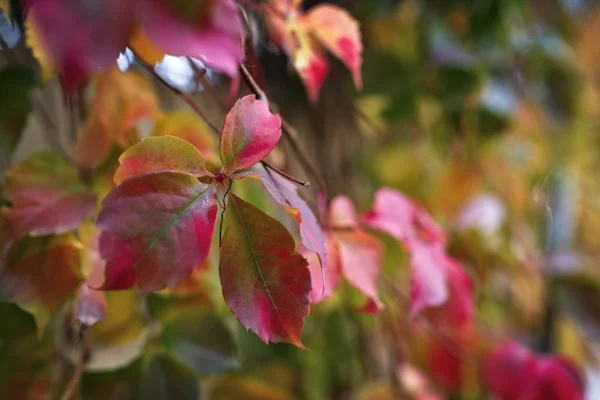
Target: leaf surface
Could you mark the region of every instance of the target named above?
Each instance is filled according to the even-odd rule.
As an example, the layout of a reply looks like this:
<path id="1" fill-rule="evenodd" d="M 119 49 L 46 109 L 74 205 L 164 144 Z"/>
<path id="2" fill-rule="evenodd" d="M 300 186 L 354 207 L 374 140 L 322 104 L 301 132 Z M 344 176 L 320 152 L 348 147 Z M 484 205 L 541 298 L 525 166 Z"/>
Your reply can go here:
<path id="1" fill-rule="evenodd" d="M 302 347 L 300 336 L 304 318 L 309 312 L 310 273 L 307 268 L 307 262 L 302 256 L 294 251 L 294 240 L 282 224 L 250 204 L 231 194 L 225 215 L 225 225 L 219 270 L 225 300 L 242 325 L 256 333 L 265 343 L 283 341 Z"/>
<path id="2" fill-rule="evenodd" d="M 144 292 L 162 289 L 167 285 L 173 287 L 190 275 L 195 268 L 199 266 L 208 254 L 217 214 L 216 186 L 201 183 L 193 176 L 185 173 L 167 172 L 140 176 L 125 181 L 111 192 L 103 201 L 104 208 L 98 219 L 98 225 L 103 231 L 100 241 L 100 251 L 103 258 L 107 261 L 105 281 L 102 288 L 108 290 L 125 289 L 135 285 Z"/>
<path id="3" fill-rule="evenodd" d="M 298 187 L 293 183 L 278 174 L 266 169 L 261 165 L 257 165 L 251 171 L 249 176 L 262 182 L 267 190 L 276 202 L 285 208 L 288 213 L 292 216 L 298 225 L 303 246 L 307 248 L 308 250 L 317 254 L 322 269 L 326 269 L 327 259 L 326 239 L 320 226 L 313 212 L 306 202 L 299 195 L 297 191 Z"/>
<path id="4" fill-rule="evenodd" d="M 160 136 L 147 138 L 126 150 L 119 158 L 120 165 L 115 173 L 114 180 L 117 185 L 121 184 L 125 179 L 150 173 L 167 172 L 183 172 L 197 176 L 204 176 L 206 173 L 202 156 L 196 148 L 185 140 L 170 136 Z"/>
<path id="5" fill-rule="evenodd" d="M 228 170 L 237 170 L 251 167 L 268 155 L 278 142 L 281 136 L 281 121 L 279 115 L 271 114 L 268 103 L 263 100 L 257 100 L 255 95 L 247 95 L 236 102 L 227 115 L 221 132 L 220 147 L 220 154 L 223 165 Z"/>
<path id="6" fill-rule="evenodd" d="M 49 152 L 42 152 L 33 155 L 7 172 L 5 176 L 4 196 L 11 201 L 13 206 L 8 212 L 7 218 L 11 224 L 13 235 L 19 238 L 28 233 L 32 235 L 46 235 L 54 233 L 65 233 L 76 228 L 96 210 L 96 195 L 79 182 L 76 171 L 67 164 L 59 155 Z"/>

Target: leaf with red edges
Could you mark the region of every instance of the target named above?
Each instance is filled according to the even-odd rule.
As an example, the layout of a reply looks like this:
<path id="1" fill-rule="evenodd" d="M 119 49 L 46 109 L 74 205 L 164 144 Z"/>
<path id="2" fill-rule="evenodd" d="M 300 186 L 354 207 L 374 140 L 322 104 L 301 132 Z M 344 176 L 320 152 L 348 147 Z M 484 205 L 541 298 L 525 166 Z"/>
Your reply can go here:
<path id="1" fill-rule="evenodd" d="M 107 262 L 105 281 L 102 288 L 106 290 L 126 289 L 135 285 L 144 292 L 162 289 L 167 285 L 173 287 L 190 275 L 195 268 L 199 266 L 208 254 L 216 219 L 217 207 L 216 186 L 200 183 L 195 176 L 179 172 L 167 172 L 140 176 L 126 180 L 106 197 L 103 202 L 104 208 L 99 217 L 97 224 L 103 231 L 100 241 L 100 253 Z"/>
<path id="2" fill-rule="evenodd" d="M 32 235 L 46 235 L 54 233 L 64 233 L 75 229 L 96 210 L 96 195 L 80 183 L 76 171 L 67 164 L 59 155 L 49 152 L 42 152 L 33 155 L 7 172 L 5 176 L 4 195 L 13 204 L 6 214 L 15 237 L 21 237 L 28 233 Z"/>
<path id="3" fill-rule="evenodd" d="M 124 51 L 133 29 L 137 2 L 128 2 L 120 0 L 107 0 L 92 2 L 84 2 L 77 0 L 25 0 L 25 6 L 30 8 L 26 18 L 34 20 L 42 45 L 50 56 L 52 65 L 61 72 L 66 89 L 70 91 L 79 87 L 91 74 L 114 64 L 119 53 Z"/>
<path id="4" fill-rule="evenodd" d="M 310 276 L 306 260 L 299 254 L 294 251 L 294 240 L 282 224 L 250 204 L 231 194 L 227 206 L 219 270 L 225 300 L 242 325 L 256 333 L 265 343 L 283 341 L 302 347 L 300 337 L 304 318 L 309 312 L 309 295 L 311 288 Z"/>
<path id="5" fill-rule="evenodd" d="M 352 72 L 354 83 L 359 90 L 362 86 L 361 70 L 363 45 L 362 45 L 360 31 L 358 22 L 346 11 L 330 4 L 323 4 L 310 9 L 302 18 L 310 28 L 311 33 L 333 54 L 345 64 L 348 69 Z"/>
<path id="6" fill-rule="evenodd" d="M 561 356 L 550 356 L 540 358 L 537 363 L 537 374 L 535 396 L 530 400 L 584 400 L 585 386 L 582 372 L 569 360 Z"/>
<path id="7" fill-rule="evenodd" d="M 298 225 L 302 243 L 308 250 L 316 253 L 319 259 L 322 269 L 326 269 L 327 259 L 327 251 L 325 247 L 326 240 L 321 228 L 314 214 L 309 206 L 298 194 L 296 185 L 280 175 L 269 170 L 261 165 L 257 165 L 251 171 L 249 177 L 260 180 L 276 202 L 285 208 L 292 216 Z"/>
<path id="8" fill-rule="evenodd" d="M 271 114 L 268 103 L 263 100 L 257 100 L 255 95 L 247 95 L 236 102 L 227 115 L 221 132 L 220 147 L 220 155 L 222 163 L 227 170 L 238 170 L 251 167 L 268 155 L 278 142 L 281 136 L 281 120 L 278 114 Z"/>
<path id="9" fill-rule="evenodd" d="M 59 308 L 68 298 L 76 288 L 80 280 L 81 244 L 70 234 L 54 236 L 34 237 L 28 236 L 12 244 L 8 250 L 0 271 L 0 290 L 11 300 L 16 302 L 28 311 L 34 313 L 38 327 L 42 331 L 48 319 L 49 313 Z"/>
<path id="10" fill-rule="evenodd" d="M 242 39 L 244 32 L 238 6 L 234 0 L 220 0 L 176 2 L 164 0 L 141 0 L 140 17 L 140 22 L 148 39 L 169 54 L 176 56 L 190 56 L 204 61 L 209 67 L 224 73 L 233 78 L 239 76 L 238 67 L 243 58 Z"/>
<path id="11" fill-rule="evenodd" d="M 196 176 L 203 176 L 207 174 L 204 168 L 204 161 L 201 154 L 193 145 L 182 139 L 170 136 L 160 136 L 147 138 L 126 150 L 119 158 L 120 165 L 117 170 L 114 176 L 114 180 L 117 185 L 121 184 L 124 180 L 133 177 L 151 173 L 166 172 L 184 172 Z"/>

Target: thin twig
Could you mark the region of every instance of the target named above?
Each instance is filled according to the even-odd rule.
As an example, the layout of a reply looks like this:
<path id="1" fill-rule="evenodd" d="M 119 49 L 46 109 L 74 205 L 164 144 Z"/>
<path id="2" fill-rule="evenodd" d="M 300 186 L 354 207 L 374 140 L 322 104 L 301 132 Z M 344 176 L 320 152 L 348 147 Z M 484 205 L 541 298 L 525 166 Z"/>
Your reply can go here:
<path id="1" fill-rule="evenodd" d="M 309 187 L 310 186 L 310 182 L 301 180 L 290 175 L 277 168 L 270 164 L 266 161 L 262 160 L 261 162 L 265 167 L 266 168 L 270 169 L 277 173 L 283 177 L 296 184 L 298 184 L 305 187 Z"/>
<path id="2" fill-rule="evenodd" d="M 79 385 L 81 377 L 84 372 L 86 363 L 88 362 L 90 353 L 90 340 L 89 331 L 85 330 L 82 334 L 81 344 L 82 342 L 81 354 L 74 371 L 60 399 L 61 400 L 70 400 L 73 396 L 75 391 Z"/>
<path id="3" fill-rule="evenodd" d="M 282 130 L 286 138 L 291 145 L 301 164 L 304 170 L 314 177 L 320 189 L 326 189 L 326 184 L 318 172 L 302 149 L 298 141 L 298 134 L 296 129 L 280 115 L 282 124 Z M 240 69 L 244 78 L 244 79 L 251 90 L 258 98 L 269 102 L 272 106 L 276 106 L 271 102 L 269 101 L 264 91 L 252 76 L 244 64 L 240 64 Z"/>
<path id="4" fill-rule="evenodd" d="M 146 64 L 140 56 L 133 52 L 136 59 L 137 63 L 162 84 L 183 100 L 200 116 L 204 119 L 211 128 L 218 134 L 220 134 L 220 130 L 207 116 L 198 105 L 190 96 L 176 88 L 172 86 L 159 75 L 158 75 L 150 65 Z"/>

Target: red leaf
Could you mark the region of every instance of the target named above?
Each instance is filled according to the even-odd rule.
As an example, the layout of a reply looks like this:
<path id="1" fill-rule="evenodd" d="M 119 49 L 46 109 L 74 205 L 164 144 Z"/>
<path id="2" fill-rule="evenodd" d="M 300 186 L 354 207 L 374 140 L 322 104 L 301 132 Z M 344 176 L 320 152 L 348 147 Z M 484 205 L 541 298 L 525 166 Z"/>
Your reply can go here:
<path id="1" fill-rule="evenodd" d="M 35 312 L 41 308 L 52 311 L 58 308 L 68 297 L 77 286 L 79 282 L 80 255 L 81 245 L 69 235 L 58 235 L 60 236 L 27 237 L 16 242 L 9 248 L 0 271 L 0 285 L 4 294 L 24 307 Z"/>
<path id="2" fill-rule="evenodd" d="M 306 260 L 299 254 L 294 252 L 294 240 L 282 224 L 250 204 L 230 193 L 225 218 L 225 225 L 219 270 L 225 300 L 242 325 L 256 333 L 265 343 L 283 341 L 302 347 L 300 336 L 304 318 L 309 312 L 309 293 L 311 289 L 310 276 Z"/>
<path id="3" fill-rule="evenodd" d="M 528 348 L 514 341 L 508 341 L 503 344 L 493 351 L 488 357 L 485 364 L 484 377 L 486 383 L 490 390 L 501 400 L 505 400 L 530 399 L 535 389 L 536 373 L 537 366 L 535 356 Z"/>
<path id="4" fill-rule="evenodd" d="M 117 185 L 124 181 L 125 179 L 150 173 L 167 172 L 185 172 L 192 175 L 199 176 L 203 176 L 207 174 L 204 168 L 204 162 L 201 154 L 193 145 L 182 139 L 170 136 L 161 136 L 148 138 L 126 150 L 119 158 L 120 165 L 115 173 L 114 180 Z"/>
<path id="5" fill-rule="evenodd" d="M 327 251 L 325 247 L 326 240 L 314 214 L 310 208 L 297 192 L 298 187 L 293 183 L 278 174 L 266 169 L 261 165 L 257 165 L 251 171 L 250 177 L 260 180 L 274 199 L 290 213 L 298 225 L 303 245 L 310 251 L 316 253 L 319 259 L 322 269 L 326 269 L 327 259 Z"/>
<path id="6" fill-rule="evenodd" d="M 261 100 L 257 100 L 255 95 L 247 95 L 236 102 L 227 115 L 221 132 L 220 149 L 220 154 L 223 165 L 228 170 L 238 170 L 251 167 L 267 156 L 279 141 L 281 134 L 281 121 L 279 116 L 270 112 L 268 102 Z"/>
<path id="7" fill-rule="evenodd" d="M 311 33 L 333 54 L 343 62 L 352 73 L 354 82 L 359 90 L 362 86 L 361 71 L 363 46 L 362 45 L 360 31 L 358 22 L 346 11 L 338 7 L 328 4 L 324 4 L 312 8 L 303 18 L 310 27 Z"/>
<path id="8" fill-rule="evenodd" d="M 195 268 L 199 266 L 208 254 L 217 214 L 216 186 L 201 183 L 193 176 L 185 173 L 167 172 L 140 176 L 129 179 L 113 190 L 103 201 L 104 209 L 98 219 L 97 225 L 104 231 L 100 240 L 100 251 L 103 258 L 107 260 L 105 283 L 102 288 L 106 290 L 124 289 L 131 287 L 134 283 L 143 291 L 151 291 L 161 289 L 168 285 L 173 287 L 190 275 Z"/>
<path id="9" fill-rule="evenodd" d="M 53 66 L 62 72 L 64 84 L 68 91 L 75 89 L 86 80 L 91 73 L 115 64 L 118 54 L 124 50 L 133 30 L 136 2 L 128 2 L 120 0 L 105 0 L 91 3 L 77 0 L 27 0 L 26 5 L 31 8 L 28 14 L 28 19 L 33 19 L 42 36 L 43 44 L 51 56 Z"/>
<path id="10" fill-rule="evenodd" d="M 89 216 L 96 210 L 96 195 L 79 182 L 76 171 L 72 168 L 57 154 L 48 152 L 35 154 L 7 172 L 5 176 L 4 196 L 11 201 L 13 206 L 7 213 L 7 218 L 11 225 L 13 234 L 18 238 L 28 233 L 32 235 L 46 235 L 54 233 L 64 233 L 75 229 Z"/>
<path id="11" fill-rule="evenodd" d="M 232 0 L 220 0 L 180 2 L 173 2 L 165 0 L 142 0 L 140 15 L 141 23 L 149 39 L 169 54 L 176 56 L 188 56 L 203 60 L 209 67 L 222 72 L 233 78 L 237 77 L 239 64 L 243 60 L 242 39 L 244 32 L 237 3 Z"/>
<path id="12" fill-rule="evenodd" d="M 536 393 L 531 400 L 583 400 L 585 388 L 581 372 L 571 361 L 559 356 L 552 356 L 539 359 L 537 365 L 537 376 Z"/>

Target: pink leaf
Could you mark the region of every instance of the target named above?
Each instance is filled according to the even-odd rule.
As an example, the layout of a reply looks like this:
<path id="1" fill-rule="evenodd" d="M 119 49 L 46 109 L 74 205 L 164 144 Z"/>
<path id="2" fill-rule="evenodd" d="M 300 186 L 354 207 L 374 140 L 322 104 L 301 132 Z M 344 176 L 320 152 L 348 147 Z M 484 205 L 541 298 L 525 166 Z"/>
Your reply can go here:
<path id="1" fill-rule="evenodd" d="M 377 312 L 383 310 L 383 303 L 379 300 L 377 287 L 383 256 L 384 248 L 378 239 L 360 230 L 356 230 L 345 232 L 341 231 L 334 234 L 335 240 L 339 253 L 341 269 L 344 276 L 350 284 L 361 291 L 371 301 L 363 311 Z"/>
<path id="2" fill-rule="evenodd" d="M 279 141 L 281 134 L 281 121 L 279 116 L 270 112 L 268 103 L 263 100 L 257 100 L 255 95 L 248 95 L 237 101 L 227 115 L 221 132 L 220 149 L 220 154 L 223 164 L 227 170 L 237 170 L 251 167 L 267 156 Z"/>
<path id="3" fill-rule="evenodd" d="M 199 176 L 203 176 L 207 174 L 204 168 L 204 162 L 201 154 L 193 145 L 182 139 L 170 136 L 160 136 L 148 138 L 127 149 L 119 158 L 120 165 L 115 174 L 114 181 L 118 185 L 127 178 L 151 173 L 164 172 L 185 172 L 192 175 Z"/>
<path id="4" fill-rule="evenodd" d="M 310 251 L 316 253 L 319 259 L 322 269 L 326 269 L 327 257 L 327 251 L 325 247 L 326 240 L 314 214 L 310 208 L 297 192 L 298 187 L 293 183 L 278 174 L 266 169 L 261 165 L 257 165 L 249 176 L 261 181 L 273 198 L 290 213 L 298 225 L 303 245 Z"/>
<path id="5" fill-rule="evenodd" d="M 311 303 L 316 304 L 333 295 L 339 284 L 341 273 L 339 257 L 338 251 L 333 243 L 332 239 L 328 239 L 325 246 L 328 260 L 327 267 L 323 272 L 321 264 L 317 255 L 313 252 L 306 249 L 302 249 L 301 254 L 307 259 L 311 278 L 312 288 L 310 295 Z M 325 279 L 323 280 L 323 275 Z"/>
<path id="6" fill-rule="evenodd" d="M 355 207 L 352 201 L 349 197 L 342 195 L 335 197 L 331 202 L 329 209 L 329 214 L 328 223 L 330 228 L 335 229 L 340 229 L 355 228 L 358 226 L 359 222 Z"/>
<path id="7" fill-rule="evenodd" d="M 134 283 L 144 292 L 161 289 L 168 285 L 173 287 L 190 275 L 194 269 L 200 265 L 208 253 L 216 219 L 217 209 L 216 189 L 214 185 L 207 185 L 199 182 L 196 177 L 185 173 L 168 172 L 146 175 L 129 179 L 113 190 L 103 201 L 104 209 L 98 219 L 97 226 L 104 230 L 100 242 L 100 251 L 103 258 L 107 260 L 105 282 L 102 288 L 108 290 L 130 288 Z"/>
<path id="8" fill-rule="evenodd" d="M 445 266 L 445 255 L 442 250 L 438 247 L 422 245 L 416 245 L 411 252 L 411 313 L 414 315 L 418 314 L 421 310 L 427 307 L 436 307 L 441 305 L 448 300 L 448 295 L 447 272 Z"/>
<path id="9" fill-rule="evenodd" d="M 10 170 L 5 174 L 4 196 L 13 203 L 7 214 L 7 218 L 11 225 L 13 234 L 17 237 L 21 237 L 26 234 L 36 235 L 46 235 L 54 233 L 64 233 L 75 229 L 96 210 L 96 195 L 79 182 L 76 170 L 72 169 L 58 154 L 47 152 L 35 154 Z"/>
<path id="10" fill-rule="evenodd" d="M 30 8 L 28 18 L 33 19 L 41 34 L 41 39 L 52 59 L 53 66 L 61 71 L 65 87 L 69 90 L 74 90 L 87 79 L 90 74 L 113 65 L 120 52 L 124 51 L 134 26 L 134 18 L 137 1 L 107 0 L 90 2 L 77 0 L 27 0 L 26 5 Z"/>
<path id="11" fill-rule="evenodd" d="M 539 359 L 537 365 L 537 376 L 536 393 L 532 400 L 583 400 L 585 388 L 581 371 L 570 361 L 560 356 L 552 356 Z"/>
<path id="12" fill-rule="evenodd" d="M 324 4 L 312 8 L 306 15 L 302 17 L 309 26 L 312 33 L 327 49 L 345 64 L 352 73 L 355 85 L 359 90 L 362 86 L 361 71 L 363 46 L 362 45 L 360 31 L 358 22 L 346 11 L 333 5 L 328 4 Z"/>
<path id="13" fill-rule="evenodd" d="M 242 325 L 256 333 L 265 343 L 283 341 L 302 347 L 300 336 L 304 318 L 309 313 L 309 293 L 311 289 L 310 276 L 305 259 L 299 254 L 294 252 L 295 242 L 283 225 L 250 204 L 230 193 L 225 218 L 225 225 L 219 270 L 225 300 Z"/>
<path id="14" fill-rule="evenodd" d="M 189 56 L 203 60 L 209 67 L 224 73 L 233 78 L 237 77 L 239 64 L 243 60 L 242 37 L 244 32 L 237 3 L 232 0 L 219 0 L 180 2 L 172 2 L 165 0 L 141 0 L 140 19 L 143 27 L 151 41 L 170 54 L 176 56 Z"/>

